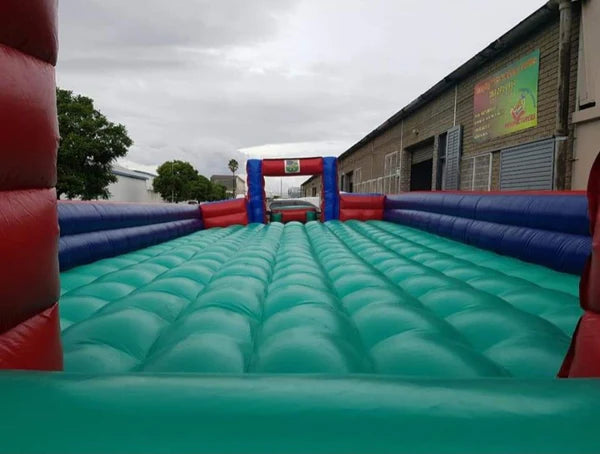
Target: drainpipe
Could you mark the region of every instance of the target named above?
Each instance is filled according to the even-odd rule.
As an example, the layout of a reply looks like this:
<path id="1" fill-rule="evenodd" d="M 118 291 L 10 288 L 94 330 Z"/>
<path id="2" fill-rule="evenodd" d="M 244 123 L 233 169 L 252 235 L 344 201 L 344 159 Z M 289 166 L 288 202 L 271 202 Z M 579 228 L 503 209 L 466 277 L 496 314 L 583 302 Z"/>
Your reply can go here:
<path id="1" fill-rule="evenodd" d="M 558 91 L 555 133 L 556 144 L 555 165 L 554 188 L 557 190 L 566 190 L 566 179 L 568 148 L 569 144 L 568 140 L 569 132 L 569 99 L 571 63 L 571 33 L 572 15 L 571 0 L 554 0 L 558 6 L 560 15 L 559 42 L 559 49 L 558 56 L 559 62 L 557 91 Z"/>

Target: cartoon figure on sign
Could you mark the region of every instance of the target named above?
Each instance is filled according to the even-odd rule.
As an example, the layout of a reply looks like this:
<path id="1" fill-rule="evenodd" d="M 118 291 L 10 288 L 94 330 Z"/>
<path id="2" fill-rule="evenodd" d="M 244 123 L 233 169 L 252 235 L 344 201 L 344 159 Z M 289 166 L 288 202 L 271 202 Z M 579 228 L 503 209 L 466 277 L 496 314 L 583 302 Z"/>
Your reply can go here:
<path id="1" fill-rule="evenodd" d="M 285 160 L 285 173 L 288 174 L 292 174 L 299 173 L 300 171 L 300 161 L 298 160 Z"/>
<path id="2" fill-rule="evenodd" d="M 534 109 L 536 107 L 536 103 L 535 98 L 529 89 L 521 89 L 520 92 L 521 93 L 519 99 L 517 103 L 511 110 L 511 115 L 514 121 L 518 124 L 523 116 L 526 112 L 525 102 L 528 94 L 531 98 Z"/>

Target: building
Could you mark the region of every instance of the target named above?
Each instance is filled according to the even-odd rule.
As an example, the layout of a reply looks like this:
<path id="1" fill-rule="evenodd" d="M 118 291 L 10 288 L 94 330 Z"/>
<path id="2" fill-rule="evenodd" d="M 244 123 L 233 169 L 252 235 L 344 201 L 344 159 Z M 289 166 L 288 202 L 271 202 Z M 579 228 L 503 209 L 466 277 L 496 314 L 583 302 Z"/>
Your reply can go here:
<path id="1" fill-rule="evenodd" d="M 226 194 L 229 198 L 233 196 L 233 185 L 234 177 L 231 173 L 230 175 L 212 175 L 210 179 L 212 183 L 219 184 L 226 188 Z M 246 184 L 244 179 L 236 175 L 235 178 L 235 196 L 246 195 Z"/>
<path id="2" fill-rule="evenodd" d="M 598 151 L 598 115 L 586 128 L 585 140 L 578 136 L 577 152 L 574 159 L 575 124 L 589 105 L 577 88 L 582 83 L 578 76 L 579 54 L 585 52 L 587 65 L 597 65 L 598 56 L 597 17 L 598 1 L 578 2 L 556 0 L 549 2 L 435 85 L 340 155 L 338 163 L 339 184 L 342 191 L 392 193 L 414 190 L 487 190 L 567 189 L 580 186 L 589 173 L 592 158 Z M 310 196 L 320 193 L 321 177 L 315 176 L 302 184 L 304 196 Z M 579 38 L 589 28 L 590 37 Z"/>
<path id="3" fill-rule="evenodd" d="M 586 189 L 589 172 L 595 158 L 600 151 L 600 51 L 597 47 L 600 41 L 600 0 L 590 0 L 582 2 L 581 10 L 577 87 L 577 104 L 572 120 L 575 126 L 575 138 L 574 145 L 572 189 Z"/>
<path id="4" fill-rule="evenodd" d="M 125 202 L 152 203 L 159 203 L 163 201 L 159 194 L 155 193 L 153 189 L 153 180 L 157 175 L 145 172 L 128 169 L 117 165 L 113 165 L 112 172 L 117 178 L 116 182 L 110 184 L 108 188 L 110 195 L 109 199 L 112 201 Z"/>
<path id="5" fill-rule="evenodd" d="M 301 187 L 291 187 L 289 188 L 288 189 L 288 197 L 291 198 L 298 198 L 302 197 L 303 194 L 302 189 Z"/>

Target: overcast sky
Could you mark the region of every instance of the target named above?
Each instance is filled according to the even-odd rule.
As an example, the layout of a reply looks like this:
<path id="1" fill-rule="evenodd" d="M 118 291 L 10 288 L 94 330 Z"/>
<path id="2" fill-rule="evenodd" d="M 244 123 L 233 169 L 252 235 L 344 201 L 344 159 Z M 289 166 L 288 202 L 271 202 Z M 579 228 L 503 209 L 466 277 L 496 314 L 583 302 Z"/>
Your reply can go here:
<path id="1" fill-rule="evenodd" d="M 60 53 L 57 78 L 60 87 L 94 98 L 97 107 L 113 121 L 125 124 L 135 143 L 123 164 L 129 167 L 149 170 L 169 159 L 188 160 L 203 174 L 227 173 L 227 160 L 237 158 L 243 166 L 246 156 L 261 157 L 338 155 L 374 128 L 546 2 L 539 0 L 504 0 L 501 4 L 478 0 L 60 0 Z"/>

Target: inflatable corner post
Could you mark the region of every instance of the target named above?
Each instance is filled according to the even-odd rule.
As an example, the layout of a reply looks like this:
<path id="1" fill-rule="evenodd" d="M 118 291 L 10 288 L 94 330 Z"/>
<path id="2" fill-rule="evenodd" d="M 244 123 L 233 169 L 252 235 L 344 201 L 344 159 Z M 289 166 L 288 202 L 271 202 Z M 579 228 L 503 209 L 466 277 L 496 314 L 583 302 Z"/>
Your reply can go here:
<path id="1" fill-rule="evenodd" d="M 339 219 L 339 194 L 337 182 L 337 158 L 333 157 L 317 158 L 283 159 L 272 159 L 262 160 L 254 159 L 248 160 L 247 167 L 248 191 L 248 217 L 250 223 L 266 223 L 266 216 L 264 178 L 270 176 L 289 176 L 322 175 L 321 212 L 321 221 L 326 221 Z"/>
<path id="2" fill-rule="evenodd" d="M 62 354 L 57 303 L 59 291 L 57 200 L 55 191 L 58 132 L 55 92 L 55 67 L 57 56 L 57 0 L 24 1 L 20 0 L 1 0 L 0 5 L 0 269 L 0 369 L 62 370 Z"/>
<path id="3" fill-rule="evenodd" d="M 580 320 L 572 339 L 572 343 L 559 373 L 559 377 L 600 377 L 600 153 L 596 159 L 591 171 L 588 186 L 588 197 L 590 225 L 592 240 L 592 253 L 587 262 L 580 283 L 580 302 L 584 313 Z"/>

